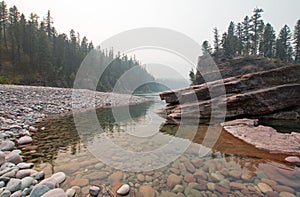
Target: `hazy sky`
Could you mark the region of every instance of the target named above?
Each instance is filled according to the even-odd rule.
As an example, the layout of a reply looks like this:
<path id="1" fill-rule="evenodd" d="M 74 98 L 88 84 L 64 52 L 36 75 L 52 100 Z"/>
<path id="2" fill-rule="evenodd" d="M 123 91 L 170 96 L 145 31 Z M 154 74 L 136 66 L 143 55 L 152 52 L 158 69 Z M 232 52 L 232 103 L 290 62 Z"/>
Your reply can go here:
<path id="1" fill-rule="evenodd" d="M 30 13 L 36 13 L 42 18 L 50 10 L 54 21 L 54 25 L 60 33 L 67 33 L 73 28 L 76 32 L 80 32 L 81 37 L 86 36 L 89 40 L 93 40 L 94 45 L 98 45 L 104 40 L 117 33 L 135 28 L 144 27 L 161 27 L 173 29 L 185 34 L 201 44 L 205 40 L 213 41 L 213 28 L 216 27 L 222 32 L 226 31 L 230 21 L 238 22 L 243 20 L 244 16 L 251 15 L 254 8 L 257 7 L 264 9 L 263 18 L 265 22 L 269 22 L 275 27 L 276 33 L 286 24 L 293 28 L 297 20 L 300 19 L 300 0 L 200 0 L 102 0 L 86 0 L 82 1 L 72 0 L 5 0 L 9 6 L 16 5 L 20 11 L 28 17 Z"/>

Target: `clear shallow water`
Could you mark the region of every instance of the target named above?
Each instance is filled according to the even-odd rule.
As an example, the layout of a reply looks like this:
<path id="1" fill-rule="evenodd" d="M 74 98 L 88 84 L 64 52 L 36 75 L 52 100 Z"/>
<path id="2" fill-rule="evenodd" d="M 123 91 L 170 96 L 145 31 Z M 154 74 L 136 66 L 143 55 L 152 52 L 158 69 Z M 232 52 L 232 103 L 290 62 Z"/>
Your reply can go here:
<path id="1" fill-rule="evenodd" d="M 117 182 L 129 183 L 135 191 L 151 195 L 153 191 L 157 196 L 210 196 L 214 195 L 221 196 L 226 196 L 230 194 L 237 196 L 291 195 L 300 196 L 300 167 L 291 166 L 281 161 L 287 155 L 277 154 L 271 154 L 266 151 L 260 150 L 237 139 L 223 131 L 217 141 L 211 148 L 207 148 L 210 152 L 204 157 L 199 156 L 199 148 L 209 147 L 219 133 L 219 127 L 214 127 L 207 133 L 207 124 L 197 125 L 195 136 L 192 131 L 196 125 L 185 125 L 180 128 L 184 131 L 178 134 L 178 126 L 168 124 L 154 112 L 165 104 L 158 101 L 152 102 L 130 108 L 131 120 L 124 116 L 116 123 L 111 109 L 97 109 L 98 118 L 102 131 L 86 129 L 86 132 L 77 133 L 72 116 L 55 119 L 42 123 L 39 127 L 45 126 L 46 130 L 33 136 L 34 144 L 22 148 L 27 161 L 35 162 L 35 169 L 44 170 L 47 176 L 59 171 L 64 171 L 67 175 L 67 179 L 61 186 L 66 189 L 74 185 L 81 186 L 79 196 L 85 196 L 88 192 L 89 185 L 105 184 L 113 189 Z M 103 146 L 109 140 L 129 152 L 141 153 L 159 150 L 166 145 L 176 142 L 179 146 L 173 149 L 167 149 L 169 152 L 155 158 L 148 155 L 139 157 L 124 156 L 122 153 Z M 89 125 L 89 111 L 81 114 L 80 122 L 88 128 L 94 125 Z M 115 166 L 107 165 L 97 159 L 95 155 L 114 162 Z M 181 151 L 183 145 L 192 143 L 185 152 L 177 157 L 177 153 Z M 118 108 L 118 114 L 126 113 L 126 109 Z M 178 158 L 165 165 L 159 165 L 173 158 Z M 125 166 L 132 171 L 116 169 Z M 89 150 L 93 150 L 94 156 Z M 146 170 L 146 172 L 140 171 L 140 169 Z"/>

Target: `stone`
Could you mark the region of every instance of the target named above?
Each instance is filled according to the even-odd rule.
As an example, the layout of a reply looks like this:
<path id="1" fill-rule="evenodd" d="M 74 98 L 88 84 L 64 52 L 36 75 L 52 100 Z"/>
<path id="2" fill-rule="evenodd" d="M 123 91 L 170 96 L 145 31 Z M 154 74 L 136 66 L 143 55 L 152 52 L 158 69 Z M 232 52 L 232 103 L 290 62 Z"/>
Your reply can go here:
<path id="1" fill-rule="evenodd" d="M 120 171 L 118 171 L 113 173 L 108 177 L 108 180 L 111 182 L 117 182 L 123 179 L 123 173 Z"/>
<path id="2" fill-rule="evenodd" d="M 201 192 L 197 190 L 193 189 L 190 189 L 190 193 L 194 196 L 200 197 L 201 196 L 202 196 Z"/>
<path id="3" fill-rule="evenodd" d="M 291 163 L 300 163 L 300 158 L 296 156 L 289 156 L 284 159 L 284 160 Z"/>
<path id="4" fill-rule="evenodd" d="M 89 180 L 87 179 L 82 178 L 80 179 L 75 179 L 71 181 L 70 185 L 73 186 L 81 186 L 79 187 L 85 186 L 89 184 Z"/>
<path id="5" fill-rule="evenodd" d="M 33 140 L 32 139 L 30 136 L 24 136 L 20 138 L 19 138 L 17 142 L 20 146 L 21 145 L 32 143 Z"/>
<path id="6" fill-rule="evenodd" d="M 51 177 L 49 178 L 47 178 L 43 180 L 38 184 L 41 185 L 46 185 L 48 188 L 53 189 L 58 187 L 58 183 L 57 183 L 56 179 L 55 179 Z"/>
<path id="7" fill-rule="evenodd" d="M 0 166 L 6 162 L 5 159 L 5 155 L 1 150 L 0 152 Z"/>
<path id="8" fill-rule="evenodd" d="M 39 171 L 41 172 L 38 172 L 31 175 L 34 176 L 36 180 L 40 180 L 44 179 L 45 175 L 45 172 L 43 171 Z"/>
<path id="9" fill-rule="evenodd" d="M 25 178 L 21 179 L 21 190 L 26 189 L 24 188 L 29 188 L 32 184 L 34 182 L 34 178 L 30 177 L 23 177 Z"/>
<path id="10" fill-rule="evenodd" d="M 23 170 L 19 170 L 16 174 L 16 178 L 17 178 L 21 179 L 25 177 L 30 176 L 35 173 L 37 173 L 37 171 L 32 169 L 21 169 Z"/>
<path id="11" fill-rule="evenodd" d="M 194 176 L 192 174 L 186 173 L 184 176 L 184 181 L 188 183 L 193 182 L 197 181 L 196 180 Z"/>
<path id="12" fill-rule="evenodd" d="M 31 126 L 27 129 L 31 132 L 37 132 L 39 130 L 33 126 Z"/>
<path id="13" fill-rule="evenodd" d="M 295 197 L 297 196 L 293 194 L 288 192 L 280 192 L 279 195 L 281 197 Z"/>
<path id="14" fill-rule="evenodd" d="M 93 196 L 97 196 L 99 194 L 100 190 L 100 188 L 96 186 L 91 186 L 89 189 L 89 194 Z"/>
<path id="15" fill-rule="evenodd" d="M 34 164 L 32 163 L 28 163 L 22 162 L 18 164 L 17 163 L 17 167 L 20 169 L 27 169 L 33 167 Z"/>
<path id="16" fill-rule="evenodd" d="M 167 183 L 168 187 L 172 189 L 173 187 L 181 182 L 181 177 L 175 174 L 170 174 L 167 179 Z"/>
<path id="17" fill-rule="evenodd" d="M 66 193 L 68 197 L 74 197 L 76 193 L 76 190 L 72 188 L 68 188 L 70 189 L 67 189 L 65 193 Z"/>
<path id="18" fill-rule="evenodd" d="M 187 161 L 183 163 L 185 164 L 184 165 L 188 172 L 193 173 L 196 171 L 196 170 L 192 163 L 188 161 Z"/>
<path id="19" fill-rule="evenodd" d="M 270 191 L 273 191 L 271 187 L 267 184 L 262 182 L 261 182 L 257 184 L 258 188 L 262 191 L 260 192 L 266 193 Z"/>
<path id="20" fill-rule="evenodd" d="M 104 167 L 106 166 L 102 163 L 98 163 L 96 164 L 95 165 L 95 169 L 100 170 Z"/>
<path id="21" fill-rule="evenodd" d="M 10 152 L 7 156 L 6 154 L 5 160 L 8 162 L 10 162 L 16 164 L 21 163 L 23 160 L 19 154 L 20 153 L 18 153 L 14 151 Z"/>
<path id="22" fill-rule="evenodd" d="M 8 190 L 11 192 L 13 192 L 17 191 L 21 189 L 21 180 L 19 179 L 11 178 L 9 182 L 7 183 L 6 188 Z"/>
<path id="23" fill-rule="evenodd" d="M 58 188 L 50 190 L 42 195 L 42 197 L 67 197 L 67 195 L 64 191 L 64 190 L 60 188 Z"/>
<path id="24" fill-rule="evenodd" d="M 224 179 L 224 176 L 219 172 L 215 172 L 217 173 L 211 173 L 211 177 L 217 181 L 220 181 Z"/>
<path id="25" fill-rule="evenodd" d="M 184 191 L 184 187 L 181 185 L 175 185 L 175 186 L 172 191 L 176 193 L 180 193 Z"/>
<path id="26" fill-rule="evenodd" d="M 44 194 L 50 190 L 50 188 L 45 185 L 38 185 L 34 187 L 30 193 L 30 197 L 40 197 Z"/>
<path id="27" fill-rule="evenodd" d="M 208 181 L 207 186 L 208 190 L 214 191 L 215 189 L 215 183 L 209 182 Z"/>
<path id="28" fill-rule="evenodd" d="M 0 143 L 0 150 L 3 151 L 10 151 L 14 149 L 15 145 L 15 143 L 10 140 L 6 139 L 8 140 L 2 141 Z"/>
<path id="29" fill-rule="evenodd" d="M 277 192 L 273 191 L 272 192 L 270 191 L 266 193 L 266 196 L 271 197 L 279 197 L 279 194 Z"/>
<path id="30" fill-rule="evenodd" d="M 229 185 L 231 187 L 234 189 L 245 190 L 247 190 L 247 188 L 244 184 L 236 182 L 230 182 Z"/>
<path id="31" fill-rule="evenodd" d="M 72 162 L 62 165 L 60 165 L 57 170 L 57 171 L 61 171 L 67 173 L 67 174 L 69 173 L 73 173 L 77 171 L 80 167 L 78 163 L 74 162 Z"/>
<path id="32" fill-rule="evenodd" d="M 137 176 L 137 180 L 141 182 L 144 182 L 145 180 L 145 176 L 142 174 L 138 174 Z"/>
<path id="33" fill-rule="evenodd" d="M 292 188 L 287 186 L 281 185 L 273 185 L 272 188 L 279 193 L 285 191 L 286 192 L 293 193 L 296 191 Z"/>
<path id="34" fill-rule="evenodd" d="M 117 191 L 116 193 L 120 195 L 127 195 L 128 194 L 130 190 L 130 186 L 127 184 L 123 184 Z"/>
<path id="35" fill-rule="evenodd" d="M 21 197 L 22 196 L 22 192 L 21 191 L 17 191 L 13 193 L 9 196 L 12 197 Z"/>
<path id="36" fill-rule="evenodd" d="M 11 195 L 11 191 L 7 190 L 5 190 L 1 193 L 1 197 L 10 197 Z"/>
<path id="37" fill-rule="evenodd" d="M 65 173 L 61 172 L 58 172 L 54 174 L 50 177 L 53 178 L 58 182 L 56 183 L 60 184 L 65 181 L 66 177 Z"/>
<path id="38" fill-rule="evenodd" d="M 155 197 L 155 190 L 150 186 L 148 185 L 144 185 L 140 187 L 139 192 L 140 193 L 141 193 L 143 197 Z"/>
<path id="39" fill-rule="evenodd" d="M 230 172 L 229 170 L 229 175 L 234 178 L 236 179 L 240 179 L 240 177 L 242 173 L 241 171 L 237 170 L 231 170 Z"/>

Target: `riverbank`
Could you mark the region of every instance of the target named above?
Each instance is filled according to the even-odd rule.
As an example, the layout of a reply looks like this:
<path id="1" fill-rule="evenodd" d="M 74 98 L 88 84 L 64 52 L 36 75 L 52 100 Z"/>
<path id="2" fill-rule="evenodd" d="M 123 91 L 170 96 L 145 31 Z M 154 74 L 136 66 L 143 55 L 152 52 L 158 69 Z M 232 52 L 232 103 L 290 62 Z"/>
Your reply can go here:
<path id="1" fill-rule="evenodd" d="M 76 111 L 82 111 L 95 108 L 130 105 L 135 105 L 148 101 L 144 98 L 128 95 L 108 93 L 96 92 L 85 90 L 79 90 L 74 93 L 71 89 L 61 88 L 28 86 L 6 85 L 0 85 L 0 166 L 0 196 L 26 196 L 30 194 L 30 196 L 40 196 L 44 194 L 47 196 L 54 196 L 59 194 L 62 196 L 75 196 L 75 190 L 71 189 L 64 191 L 58 188 L 59 184 L 64 181 L 66 175 L 62 172 L 57 173 L 48 178 L 44 179 L 44 172 L 40 172 L 30 169 L 34 164 L 23 162 L 22 153 L 18 148 L 31 143 L 32 141 L 31 135 L 46 128 L 34 128 L 35 124 L 42 121 L 51 116 L 63 115 L 72 113 L 72 107 L 76 107 Z"/>

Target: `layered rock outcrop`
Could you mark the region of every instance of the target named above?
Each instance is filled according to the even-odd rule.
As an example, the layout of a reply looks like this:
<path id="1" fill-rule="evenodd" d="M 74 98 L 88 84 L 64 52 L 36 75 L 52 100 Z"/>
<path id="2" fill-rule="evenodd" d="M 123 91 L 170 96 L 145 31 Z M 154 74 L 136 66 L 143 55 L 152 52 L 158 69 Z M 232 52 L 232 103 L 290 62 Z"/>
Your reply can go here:
<path id="1" fill-rule="evenodd" d="M 192 86 L 188 88 L 178 90 L 162 92 L 160 95 L 161 99 L 166 101 L 169 105 L 164 108 L 164 110 L 169 118 L 180 119 L 184 113 L 184 117 L 193 118 L 205 118 L 209 118 L 212 116 L 217 116 L 223 112 L 226 106 L 226 118 L 249 117 L 260 117 L 278 119 L 296 119 L 300 118 L 300 65 L 296 65 L 292 66 L 288 66 L 275 69 L 242 75 L 214 81 L 199 85 Z M 214 114 L 210 113 L 214 103 Z M 225 92 L 221 89 L 225 87 Z M 226 93 L 226 95 L 221 94 Z"/>

